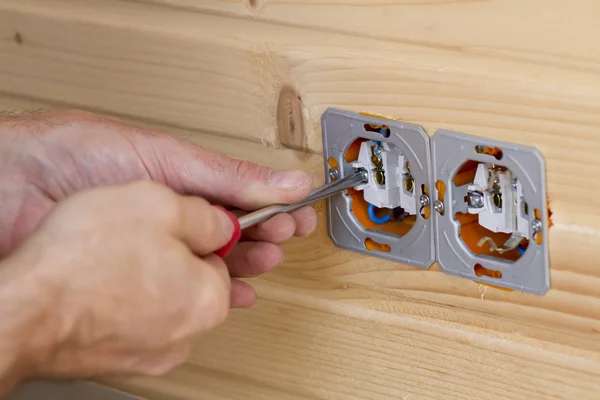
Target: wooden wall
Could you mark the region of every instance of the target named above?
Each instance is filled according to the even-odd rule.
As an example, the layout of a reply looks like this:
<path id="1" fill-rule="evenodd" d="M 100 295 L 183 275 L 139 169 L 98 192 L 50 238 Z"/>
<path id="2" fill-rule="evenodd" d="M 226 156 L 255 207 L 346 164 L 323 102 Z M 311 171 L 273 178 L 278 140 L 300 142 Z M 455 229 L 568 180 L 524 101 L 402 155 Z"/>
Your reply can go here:
<path id="1" fill-rule="evenodd" d="M 597 263 L 600 240 L 600 156 L 600 23 L 600 3 L 596 0 L 381 0 L 129 0 L 1 0 L 0 5 L 0 109 L 15 109 L 76 107 L 120 116 L 135 123 L 185 137 L 207 148 L 278 167 L 300 167 L 314 173 L 317 184 L 323 181 L 319 119 L 329 105 L 353 111 L 367 111 L 423 125 L 431 135 L 439 127 L 538 147 L 546 157 L 553 224 L 550 232 L 552 289 L 543 297 L 493 289 L 441 273 L 436 266 L 426 271 L 336 249 L 326 237 L 323 204 L 318 204 L 319 228 L 313 236 L 287 244 L 284 267 L 254 281 L 260 298 L 256 308 L 234 311 L 225 325 L 199 342 L 189 362 L 166 377 L 154 379 L 111 379 L 107 384 L 153 399 L 526 399 L 600 399 L 600 268 Z"/>

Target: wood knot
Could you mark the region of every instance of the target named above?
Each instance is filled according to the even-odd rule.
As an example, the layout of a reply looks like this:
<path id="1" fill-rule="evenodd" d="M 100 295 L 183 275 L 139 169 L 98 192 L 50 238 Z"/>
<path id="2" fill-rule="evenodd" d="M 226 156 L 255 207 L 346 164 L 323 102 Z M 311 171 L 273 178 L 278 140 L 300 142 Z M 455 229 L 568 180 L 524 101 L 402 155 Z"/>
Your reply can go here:
<path id="1" fill-rule="evenodd" d="M 16 44 L 20 46 L 23 45 L 24 41 L 24 39 L 21 33 L 20 32 L 16 32 L 14 36 L 14 40 Z"/>
<path id="2" fill-rule="evenodd" d="M 263 7 L 265 0 L 248 0 L 248 7 L 250 10 L 255 12 L 260 10 Z"/>
<path id="3" fill-rule="evenodd" d="M 294 88 L 286 86 L 281 89 L 277 108 L 277 124 L 279 140 L 282 145 L 290 148 L 304 150 L 306 147 L 306 137 L 304 127 L 304 122 L 302 112 L 302 100 Z"/>

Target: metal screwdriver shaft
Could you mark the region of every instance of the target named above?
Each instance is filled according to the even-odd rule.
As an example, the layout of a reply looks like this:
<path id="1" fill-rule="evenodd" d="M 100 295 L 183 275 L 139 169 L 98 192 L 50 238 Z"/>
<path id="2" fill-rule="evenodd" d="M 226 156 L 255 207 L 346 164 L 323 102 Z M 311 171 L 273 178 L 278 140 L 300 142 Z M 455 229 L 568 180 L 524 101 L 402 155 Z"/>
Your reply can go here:
<path id="1" fill-rule="evenodd" d="M 269 206 L 251 213 L 245 215 L 239 218 L 239 222 L 242 230 L 259 223 L 264 222 L 275 215 L 282 213 L 286 213 L 294 211 L 317 201 L 321 200 L 339 193 L 363 183 L 367 183 L 367 171 L 361 170 L 338 181 L 324 186 L 315 190 L 303 200 L 297 203 L 288 205 L 278 204 Z"/>

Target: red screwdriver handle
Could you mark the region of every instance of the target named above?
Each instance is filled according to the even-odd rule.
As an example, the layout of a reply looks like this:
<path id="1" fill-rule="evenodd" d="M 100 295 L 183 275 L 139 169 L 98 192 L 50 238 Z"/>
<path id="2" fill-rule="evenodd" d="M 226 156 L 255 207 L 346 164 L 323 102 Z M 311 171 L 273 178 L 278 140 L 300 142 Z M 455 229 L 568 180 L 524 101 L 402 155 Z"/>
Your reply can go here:
<path id="1" fill-rule="evenodd" d="M 237 243 L 241 237 L 241 227 L 239 222 L 237 218 L 234 214 L 222 207 L 218 206 L 220 209 L 228 215 L 234 225 L 234 231 L 232 236 L 229 242 L 224 246 L 218 250 L 213 253 L 220 257 L 223 258 L 228 254 Z"/>

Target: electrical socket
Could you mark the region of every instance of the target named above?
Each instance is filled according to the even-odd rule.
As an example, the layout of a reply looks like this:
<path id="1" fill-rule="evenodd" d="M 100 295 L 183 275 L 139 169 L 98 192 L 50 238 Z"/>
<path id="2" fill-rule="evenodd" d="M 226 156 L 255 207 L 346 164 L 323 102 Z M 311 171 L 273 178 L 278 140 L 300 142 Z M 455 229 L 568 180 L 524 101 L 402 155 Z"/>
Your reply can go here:
<path id="1" fill-rule="evenodd" d="M 383 121 L 379 118 L 330 109 L 322 116 L 324 153 L 326 170 L 336 168 L 340 177 L 347 176 L 355 171 L 354 163 L 358 161 L 358 154 L 354 157 L 347 158 L 349 148 L 360 139 L 381 141 L 392 148 L 397 153 L 408 161 L 414 181 L 413 188 L 415 194 L 413 201 L 418 202 L 431 181 L 430 141 L 421 127 L 392 121 Z M 413 204 L 419 212 L 411 218 L 412 226 L 400 223 L 386 231 L 369 227 L 365 220 L 361 222 L 359 213 L 364 211 L 357 208 L 357 203 L 360 199 L 346 193 L 329 198 L 327 206 L 328 214 L 328 230 L 331 240 L 339 247 L 367 254 L 375 254 L 379 257 L 428 269 L 435 260 L 435 250 L 433 246 L 433 219 L 428 215 L 424 216 L 425 212 L 420 204 Z M 389 131 L 388 137 L 369 129 L 369 125 L 386 126 Z M 334 174 L 327 173 L 326 179 L 330 183 Z M 374 179 L 371 170 L 369 179 Z"/>
<path id="2" fill-rule="evenodd" d="M 327 183 L 351 174 L 358 169 L 367 169 L 370 182 L 330 198 L 327 203 L 329 237 L 338 247 L 426 269 L 436 261 L 445 273 L 501 287 L 542 295 L 549 289 L 548 226 L 550 222 L 546 196 L 545 167 L 543 158 L 537 149 L 443 130 L 438 131 L 430 138 L 420 126 L 331 108 L 322 115 L 323 149 Z M 374 207 L 395 208 L 405 212 L 400 217 L 378 217 L 372 212 Z M 497 246 L 497 240 L 505 243 Z"/>

